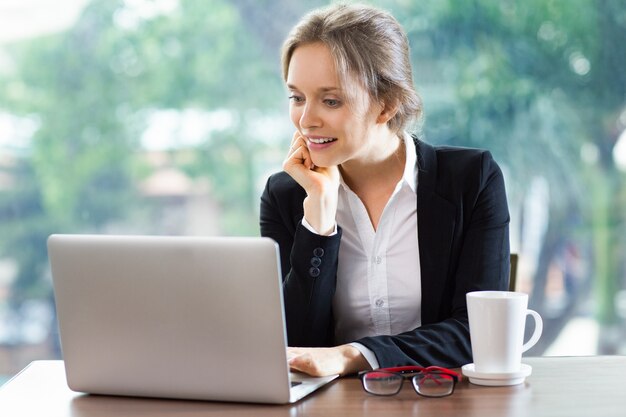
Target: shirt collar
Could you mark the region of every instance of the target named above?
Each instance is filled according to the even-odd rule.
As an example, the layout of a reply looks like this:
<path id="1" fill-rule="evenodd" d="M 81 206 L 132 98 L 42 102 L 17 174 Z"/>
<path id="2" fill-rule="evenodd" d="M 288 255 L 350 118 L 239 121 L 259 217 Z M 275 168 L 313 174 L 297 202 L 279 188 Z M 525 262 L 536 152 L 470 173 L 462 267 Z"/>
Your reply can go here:
<path id="1" fill-rule="evenodd" d="M 402 137 L 405 145 L 406 156 L 405 159 L 405 166 L 403 175 L 403 179 L 410 187 L 416 193 L 417 183 L 417 170 L 418 168 L 416 163 L 417 161 L 416 149 L 415 144 L 412 137 L 408 132 L 404 132 Z"/>

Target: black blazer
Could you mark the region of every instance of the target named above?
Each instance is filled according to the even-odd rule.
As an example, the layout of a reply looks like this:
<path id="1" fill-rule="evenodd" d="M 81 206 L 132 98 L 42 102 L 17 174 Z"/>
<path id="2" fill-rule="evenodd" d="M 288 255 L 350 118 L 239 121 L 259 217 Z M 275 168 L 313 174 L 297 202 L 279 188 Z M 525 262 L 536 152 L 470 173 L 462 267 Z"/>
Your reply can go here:
<path id="1" fill-rule="evenodd" d="M 381 367 L 408 365 L 458 367 L 472 361 L 465 293 L 477 290 L 504 290 L 508 288 L 509 264 L 509 215 L 502 172 L 488 151 L 464 148 L 434 147 L 415 138 L 418 165 L 417 198 L 418 234 L 422 292 L 421 327 L 398 335 L 374 336 L 356 340 L 374 352 Z M 260 220 L 261 235 L 273 238 L 280 248 L 285 310 L 289 346 L 309 347 L 332 346 L 334 327 L 332 304 L 335 288 L 341 226 L 335 236 L 327 237 L 312 233 L 302 226 L 304 190 L 284 171 L 271 176 L 261 197 Z"/>

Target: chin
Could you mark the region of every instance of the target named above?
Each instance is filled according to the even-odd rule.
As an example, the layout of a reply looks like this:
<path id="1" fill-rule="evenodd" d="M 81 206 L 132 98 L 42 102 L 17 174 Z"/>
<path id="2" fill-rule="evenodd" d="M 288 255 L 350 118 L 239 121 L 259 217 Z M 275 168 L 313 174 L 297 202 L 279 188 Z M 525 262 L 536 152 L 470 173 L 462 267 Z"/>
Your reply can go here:
<path id="1" fill-rule="evenodd" d="M 338 165 L 338 162 L 330 160 L 327 158 L 311 158 L 311 159 L 313 163 L 316 167 L 325 168 Z"/>

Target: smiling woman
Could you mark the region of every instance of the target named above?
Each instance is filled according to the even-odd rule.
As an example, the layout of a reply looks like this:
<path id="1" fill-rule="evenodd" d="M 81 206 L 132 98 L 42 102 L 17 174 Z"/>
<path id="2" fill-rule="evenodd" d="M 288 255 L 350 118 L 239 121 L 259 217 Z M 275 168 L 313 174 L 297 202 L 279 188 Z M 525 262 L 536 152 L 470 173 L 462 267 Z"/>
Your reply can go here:
<path id="1" fill-rule="evenodd" d="M 412 85 L 408 40 L 399 24 L 390 14 L 372 7 L 338 5 L 310 12 L 289 34 L 283 48 L 283 75 L 290 91 L 290 117 L 296 130 L 281 173 L 270 176 L 261 200 L 261 234 L 275 239 L 280 245 L 291 368 L 314 375 L 349 374 L 365 369 L 409 365 L 458 367 L 471 361 L 465 294 L 470 290 L 507 289 L 509 264 L 508 210 L 502 174 L 488 151 L 463 148 L 433 147 L 404 131 L 410 120 L 421 115 L 420 101 Z"/>

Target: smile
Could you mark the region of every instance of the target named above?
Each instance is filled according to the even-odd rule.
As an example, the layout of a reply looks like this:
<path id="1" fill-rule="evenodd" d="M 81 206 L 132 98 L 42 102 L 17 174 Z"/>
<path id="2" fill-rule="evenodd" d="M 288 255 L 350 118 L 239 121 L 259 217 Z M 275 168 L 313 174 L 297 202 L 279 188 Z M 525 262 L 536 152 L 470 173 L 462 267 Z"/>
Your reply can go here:
<path id="1" fill-rule="evenodd" d="M 332 142 L 337 140 L 337 138 L 323 138 L 319 137 L 315 138 L 310 137 L 308 138 L 309 142 L 316 144 L 322 144 Z"/>

